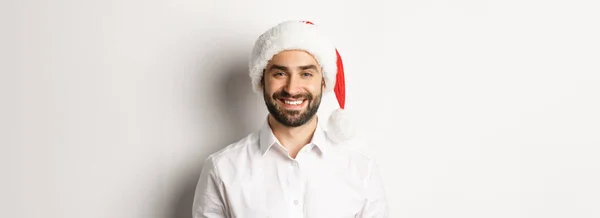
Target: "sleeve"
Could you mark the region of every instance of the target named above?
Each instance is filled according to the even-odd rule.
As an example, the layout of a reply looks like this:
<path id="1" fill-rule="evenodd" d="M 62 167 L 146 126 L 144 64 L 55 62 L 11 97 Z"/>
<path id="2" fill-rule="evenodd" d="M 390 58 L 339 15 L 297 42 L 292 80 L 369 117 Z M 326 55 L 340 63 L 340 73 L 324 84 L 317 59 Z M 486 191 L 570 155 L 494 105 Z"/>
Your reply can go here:
<path id="1" fill-rule="evenodd" d="M 225 204 L 225 200 L 223 185 L 220 179 L 212 156 L 209 156 L 205 161 L 203 166 L 201 172 L 196 188 L 193 203 L 193 218 L 226 218 L 227 214 Z"/>
<path id="2" fill-rule="evenodd" d="M 369 163 L 369 172 L 365 180 L 365 189 L 367 198 L 365 203 L 362 209 L 356 217 L 359 218 L 389 218 L 389 208 L 379 170 L 376 162 L 372 159 Z"/>

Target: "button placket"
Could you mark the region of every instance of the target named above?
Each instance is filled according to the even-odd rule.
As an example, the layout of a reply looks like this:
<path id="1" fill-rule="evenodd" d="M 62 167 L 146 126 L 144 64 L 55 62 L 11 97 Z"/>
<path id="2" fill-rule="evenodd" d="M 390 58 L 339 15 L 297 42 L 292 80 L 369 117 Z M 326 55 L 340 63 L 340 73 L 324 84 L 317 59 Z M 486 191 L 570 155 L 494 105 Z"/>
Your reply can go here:
<path id="1" fill-rule="evenodd" d="M 297 159 L 291 161 L 290 166 L 290 176 L 292 183 L 290 188 L 291 200 L 290 204 L 291 206 L 290 211 L 293 215 L 293 217 L 303 217 L 303 188 L 302 169 L 301 171 L 300 161 Z"/>

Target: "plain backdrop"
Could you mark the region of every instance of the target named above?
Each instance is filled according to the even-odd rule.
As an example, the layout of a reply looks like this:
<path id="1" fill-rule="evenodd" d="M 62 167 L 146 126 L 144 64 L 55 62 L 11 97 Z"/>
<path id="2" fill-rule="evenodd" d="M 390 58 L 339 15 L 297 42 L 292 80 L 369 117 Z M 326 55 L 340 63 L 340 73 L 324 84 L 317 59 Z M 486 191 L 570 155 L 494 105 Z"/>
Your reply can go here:
<path id="1" fill-rule="evenodd" d="M 384 179 L 393 218 L 561 218 L 565 217 L 600 218 L 600 8 L 597 1 L 404 0 L 337 1 L 133 0 L 3 0 L 0 6 L 0 98 L 0 218 L 190 218 L 193 193 L 203 161 L 207 156 L 259 128 L 267 112 L 261 97 L 252 93 L 247 72 L 247 60 L 254 41 L 263 31 L 279 22 L 292 19 L 309 20 L 321 26 L 335 42 L 344 60 L 347 86 L 347 110 L 352 113 L 361 140 L 377 159 Z M 327 95 L 318 116 L 326 116 L 337 106 L 333 96 Z"/>

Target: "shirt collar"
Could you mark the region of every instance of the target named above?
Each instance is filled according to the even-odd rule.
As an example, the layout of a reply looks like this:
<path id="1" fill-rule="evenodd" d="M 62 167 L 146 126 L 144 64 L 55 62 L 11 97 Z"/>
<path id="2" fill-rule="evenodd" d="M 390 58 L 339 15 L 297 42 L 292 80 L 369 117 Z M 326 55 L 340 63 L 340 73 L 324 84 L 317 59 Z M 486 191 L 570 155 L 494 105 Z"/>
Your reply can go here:
<path id="1" fill-rule="evenodd" d="M 277 143 L 277 144 L 281 145 L 278 139 L 274 135 L 270 126 L 268 122 L 268 117 L 264 122 L 262 127 L 259 132 L 259 143 L 261 155 L 264 155 L 273 145 Z M 318 123 L 312 138 L 309 145 L 317 147 L 320 149 L 321 153 L 325 153 L 329 150 L 328 146 L 327 139 L 325 132 L 319 123 Z"/>
<path id="2" fill-rule="evenodd" d="M 326 136 L 325 132 L 322 128 L 320 124 L 317 124 L 317 126 L 314 133 L 310 143 L 311 144 L 317 147 L 321 150 L 322 153 L 327 153 L 329 150 L 329 145 L 328 145 Z"/>
<path id="3" fill-rule="evenodd" d="M 259 143 L 260 147 L 261 155 L 264 155 L 271 146 L 276 143 L 281 144 L 278 140 L 274 135 L 270 126 L 268 122 L 268 118 L 266 118 L 264 123 L 261 129 L 260 128 L 259 139 Z"/>

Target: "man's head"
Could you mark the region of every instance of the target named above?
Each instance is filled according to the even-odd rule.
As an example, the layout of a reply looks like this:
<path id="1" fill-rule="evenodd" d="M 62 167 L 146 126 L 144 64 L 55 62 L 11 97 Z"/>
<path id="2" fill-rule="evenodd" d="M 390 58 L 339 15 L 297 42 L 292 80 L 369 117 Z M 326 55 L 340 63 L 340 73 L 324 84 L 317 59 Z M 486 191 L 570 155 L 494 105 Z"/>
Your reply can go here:
<path id="1" fill-rule="evenodd" d="M 261 82 L 265 103 L 270 113 L 277 121 L 286 126 L 293 127 L 301 126 L 315 116 L 319 107 L 325 85 L 320 65 L 312 55 L 305 51 L 299 50 L 287 50 L 279 53 L 272 58 L 265 68 Z"/>
<path id="2" fill-rule="evenodd" d="M 285 21 L 267 30 L 256 41 L 249 62 L 249 75 L 252 81 L 253 90 L 258 93 L 262 93 L 269 111 L 274 118 L 281 123 L 290 127 L 302 125 L 315 116 L 323 93 L 334 92 L 341 107 L 331 114 L 329 121 L 329 135 L 333 138 L 343 140 L 351 138 L 354 131 L 348 123 L 348 118 L 343 111 L 345 103 L 345 94 L 344 71 L 342 61 L 337 49 L 324 33 L 319 30 L 313 23 L 306 21 Z"/>

